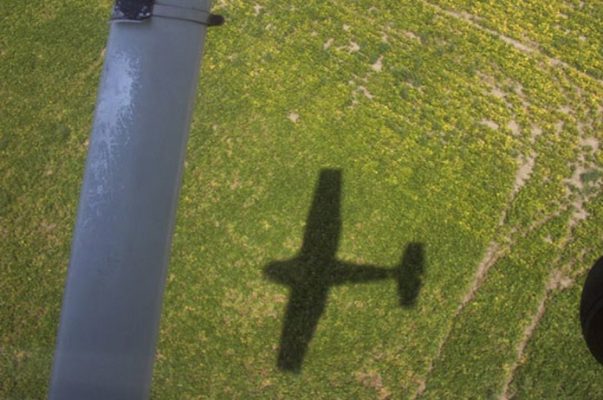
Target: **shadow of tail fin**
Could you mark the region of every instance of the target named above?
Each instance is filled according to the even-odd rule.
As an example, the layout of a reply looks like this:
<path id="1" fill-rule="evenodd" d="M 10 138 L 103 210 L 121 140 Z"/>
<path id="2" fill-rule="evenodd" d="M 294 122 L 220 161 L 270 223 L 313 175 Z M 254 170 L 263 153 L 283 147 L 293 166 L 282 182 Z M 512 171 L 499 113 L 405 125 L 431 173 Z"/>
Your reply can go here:
<path id="1" fill-rule="evenodd" d="M 414 307 L 422 285 L 422 279 L 424 272 L 425 265 L 424 246 L 420 243 L 413 243 L 407 244 L 401 263 L 396 270 L 395 273 L 398 286 L 398 294 L 400 306 L 405 307 Z"/>

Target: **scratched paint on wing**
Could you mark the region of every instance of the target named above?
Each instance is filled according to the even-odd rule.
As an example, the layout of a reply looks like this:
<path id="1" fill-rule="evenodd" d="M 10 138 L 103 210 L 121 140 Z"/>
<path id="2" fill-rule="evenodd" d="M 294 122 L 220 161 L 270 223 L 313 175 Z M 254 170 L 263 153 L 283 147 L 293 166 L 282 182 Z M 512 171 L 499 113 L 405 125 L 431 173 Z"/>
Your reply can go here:
<path id="1" fill-rule="evenodd" d="M 115 190 L 116 166 L 124 155 L 130 139 L 129 125 L 134 113 L 133 104 L 140 74 L 140 67 L 138 59 L 125 52 L 116 52 L 108 55 L 101 84 L 101 89 L 98 97 L 92 139 L 90 147 L 86 196 L 89 217 L 98 217 L 102 215 L 104 207 L 112 198 Z"/>

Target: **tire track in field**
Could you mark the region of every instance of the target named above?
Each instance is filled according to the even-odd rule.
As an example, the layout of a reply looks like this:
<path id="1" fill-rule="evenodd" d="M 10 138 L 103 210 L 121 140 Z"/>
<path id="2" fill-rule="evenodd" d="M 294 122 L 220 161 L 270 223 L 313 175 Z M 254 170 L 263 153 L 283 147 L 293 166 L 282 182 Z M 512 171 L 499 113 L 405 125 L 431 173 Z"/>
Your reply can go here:
<path id="1" fill-rule="evenodd" d="M 423 394 L 427 387 L 427 382 L 436 364 L 442 356 L 443 350 L 448 343 L 454 329 L 454 324 L 467 306 L 472 302 L 480 288 L 485 281 L 490 270 L 498 261 L 509 253 L 519 238 L 524 237 L 534 231 L 562 213 L 564 208 L 558 209 L 520 231 L 516 228 L 512 228 L 504 235 L 505 222 L 513 204 L 518 195 L 530 179 L 538 156 L 537 151 L 531 151 L 529 155 L 522 157 L 518 160 L 519 164 L 514 179 L 513 187 L 506 205 L 503 210 L 499 219 L 497 231 L 504 234 L 502 239 L 491 241 L 486 248 L 483 256 L 476 269 L 472 282 L 452 317 L 452 322 L 448 330 L 439 344 L 435 355 L 428 366 L 425 376 L 413 398 L 415 399 Z M 530 141 L 534 145 L 539 133 L 532 130 Z"/>
<path id="2" fill-rule="evenodd" d="M 572 212 L 567 223 L 566 232 L 560 243 L 559 254 L 551 265 L 558 266 L 565 251 L 574 238 L 574 231 L 577 225 L 588 217 L 588 213 L 584 210 L 584 204 L 595 196 L 598 191 L 589 195 L 580 196 L 572 201 L 569 195 L 569 187 L 574 184 L 581 193 L 585 190 L 585 184 L 580 179 L 580 174 L 592 169 L 597 169 L 595 163 L 586 161 L 588 150 L 582 150 L 574 162 L 575 170 L 572 176 L 564 181 L 568 190 L 568 195 L 563 203 L 539 220 L 523 228 L 512 226 L 507 226 L 505 222 L 515 200 L 522 189 L 530 180 L 534 166 L 539 155 L 535 150 L 531 150 L 528 156 L 520 158 L 514 181 L 514 185 L 508 201 L 501 214 L 497 230 L 502 237 L 489 243 L 480 262 L 476 268 L 472 283 L 452 317 L 452 321 L 448 330 L 439 344 L 437 350 L 428 367 L 424 379 L 420 382 L 419 387 L 412 399 L 419 397 L 426 391 L 428 381 L 436 365 L 442 357 L 443 350 L 447 345 L 454 330 L 454 325 L 464 310 L 474 299 L 487 277 L 490 270 L 501 259 L 510 253 L 518 241 L 535 231 L 564 212 L 571 210 Z M 503 382 L 501 399 L 506 400 L 510 399 L 510 388 L 517 370 L 522 364 L 523 355 L 527 346 L 546 311 L 546 304 L 555 293 L 571 286 L 575 282 L 575 277 L 569 278 L 573 264 L 553 268 L 544 286 L 542 298 L 531 317 L 530 322 L 524 330 L 516 347 L 516 351 L 513 363 Z M 599 150 L 600 145 L 596 139 L 587 137 L 582 131 L 578 141 L 578 146 L 583 147 L 588 144 L 591 148 L 592 155 Z M 538 133 L 532 132 L 531 142 L 534 147 Z"/>
<path id="3" fill-rule="evenodd" d="M 500 239 L 491 241 L 488 245 L 474 275 L 473 281 L 454 314 L 448 330 L 439 344 L 436 353 L 429 363 L 424 379 L 420 381 L 418 389 L 412 398 L 415 399 L 422 396 L 426 390 L 428 382 L 436 365 L 443 355 L 443 351 L 450 339 L 456 322 L 466 307 L 474 298 L 487 277 L 489 271 L 498 261 L 509 253 L 517 241 L 529 233 L 534 231 L 549 221 L 571 208 L 575 210 L 568 224 L 568 232 L 561 244 L 561 253 L 573 239 L 573 229 L 579 222 L 587 217 L 583 208 L 584 200 L 566 202 L 540 220 L 520 230 L 515 227 L 511 227 L 507 234 Z M 515 360 L 504 382 L 501 398 L 505 400 L 509 399 L 509 391 L 517 369 L 521 366 L 522 358 L 526 347 L 533 335 L 546 311 L 546 304 L 555 293 L 571 286 L 575 281 L 568 276 L 571 265 L 563 267 L 553 268 L 546 282 L 542 298 L 524 331 L 517 345 Z M 560 66 L 602 86 L 602 81 L 578 70 L 572 66 L 558 59 L 547 56 L 536 47 L 530 46 L 496 31 L 485 27 L 478 23 L 479 18 L 468 13 L 461 13 L 444 9 L 428 1 L 423 0 L 424 3 L 434 9 L 437 13 L 449 16 L 467 23 L 483 32 L 494 36 L 524 53 L 536 55 L 545 59 L 551 67 Z M 498 228 L 499 233 L 504 231 L 507 215 L 517 195 L 528 181 L 538 156 L 537 152 L 533 152 L 521 160 L 521 164 L 516 172 L 515 185 L 507 205 L 502 213 Z M 567 180 L 575 184 L 579 180 L 574 176 Z M 562 255 L 560 255 L 552 265 L 558 264 Z M 589 140 L 581 137 L 583 143 Z M 578 174 L 585 171 L 578 169 Z M 578 156 L 583 160 L 583 155 Z"/>
<path id="4" fill-rule="evenodd" d="M 518 237 L 523 237 L 529 232 L 534 230 L 543 225 L 560 212 L 558 211 L 547 216 L 533 225 L 521 232 L 513 229 L 500 240 L 492 240 L 487 246 L 483 256 L 476 269 L 472 282 L 452 317 L 450 326 L 439 344 L 436 353 L 429 363 L 424 379 L 420 381 L 419 386 L 412 399 L 415 399 L 423 395 L 427 387 L 427 383 L 432 373 L 435 366 L 442 356 L 443 350 L 446 346 L 453 332 L 455 323 L 468 304 L 472 302 L 480 288 L 486 279 L 488 273 L 495 264 L 510 252 Z M 518 194 L 527 183 L 531 174 L 527 174 L 522 165 L 518 167 L 516 174 L 514 186 L 509 199 L 501 214 L 498 226 L 498 231 L 502 231 L 505 226 L 504 222 L 513 203 Z"/>
<path id="5" fill-rule="evenodd" d="M 452 321 L 448 330 L 439 344 L 436 353 L 428 366 L 424 379 L 420 382 L 419 387 L 412 399 L 420 398 L 427 388 L 428 381 L 436 365 L 442 357 L 443 351 L 448 343 L 453 332 L 455 323 L 464 310 L 473 300 L 487 277 L 488 273 L 497 262 L 511 252 L 517 241 L 538 229 L 554 218 L 560 216 L 563 212 L 568 210 L 569 206 L 565 205 L 522 230 L 512 229 L 509 234 L 499 241 L 494 240 L 490 242 L 476 270 L 473 281 L 451 319 Z M 576 277 L 570 277 L 571 264 L 561 268 L 556 268 L 552 270 L 546 283 L 543 296 L 539 304 L 525 329 L 517 346 L 516 357 L 511 369 L 504 382 L 501 400 L 509 400 L 509 390 L 517 370 L 522 364 L 523 353 L 546 311 L 546 304 L 557 291 L 569 288 L 575 281 Z M 566 248 L 573 238 L 573 227 L 568 224 L 568 232 L 561 245 L 561 251 Z M 502 221 L 512 203 L 512 199 L 503 213 L 499 227 L 503 227 Z M 554 260 L 553 265 L 559 264 L 562 253 Z"/>
<path id="6" fill-rule="evenodd" d="M 582 209 L 585 199 L 571 201 L 567 198 L 567 203 L 560 205 L 557 209 L 522 230 L 512 227 L 508 234 L 498 241 L 494 240 L 489 243 L 477 268 L 472 283 L 452 317 L 452 322 L 429 365 L 424 379 L 420 382 L 418 390 L 412 398 L 415 399 L 422 396 L 427 388 L 427 383 L 447 344 L 453 332 L 455 323 L 464 310 L 475 297 L 480 288 L 485 281 L 490 270 L 497 262 L 511 252 L 517 241 L 538 229 L 554 218 L 569 210 L 574 210 L 568 221 L 565 236 L 561 239 L 559 254 L 552 263 L 553 266 L 558 265 L 565 251 L 574 238 L 574 231 L 579 223 L 587 218 L 583 216 L 584 210 Z M 574 262 L 560 267 L 553 268 L 544 286 L 542 297 L 522 335 L 517 345 L 513 364 L 506 375 L 501 392 L 500 400 L 510 400 L 513 396 L 510 390 L 517 371 L 525 361 L 523 359 L 526 348 L 546 311 L 546 305 L 553 296 L 560 291 L 569 288 L 575 283 L 577 276 L 570 276 Z M 516 172 L 516 183 L 509 200 L 502 213 L 498 228 L 502 230 L 505 226 L 504 222 L 513 202 L 520 191 L 527 184 L 528 179 L 519 179 L 519 175 L 523 174 L 521 165 Z M 584 161 L 584 153 L 580 153 L 576 162 Z M 567 179 L 566 184 L 575 183 L 575 179 Z M 581 137 L 580 144 L 589 140 Z M 533 152 L 534 158 L 538 155 Z M 518 186 L 517 182 L 522 182 Z"/>
<path id="7" fill-rule="evenodd" d="M 585 248 L 573 261 L 562 266 L 555 268 L 551 271 L 544 287 L 542 297 L 522 335 L 521 339 L 518 343 L 516 349 L 515 359 L 505 379 L 501 393 L 500 400 L 509 400 L 514 398 L 511 388 L 519 368 L 526 363 L 525 355 L 525 351 L 534 334 L 546 312 L 546 307 L 549 302 L 556 294 L 573 286 L 584 271 L 571 274 L 576 263 L 582 263 L 584 256 L 588 253 Z M 552 263 L 552 265 L 558 265 L 565 251 L 572 242 L 574 238 L 574 230 L 577 224 L 587 217 L 581 218 L 581 209 L 574 203 L 572 206 L 574 212 L 569 219 L 565 236 L 560 243 L 560 253 Z M 585 155 L 581 154 L 578 159 L 582 159 Z"/>
<path id="8" fill-rule="evenodd" d="M 572 270 L 576 260 L 563 266 L 557 267 L 552 270 L 544 287 L 542 298 L 524 331 L 517 345 L 514 361 L 505 379 L 500 400 L 510 400 L 515 396 L 511 391 L 511 386 L 518 370 L 525 362 L 524 356 L 526 348 L 539 325 L 546 311 L 546 306 L 552 297 L 560 291 L 570 288 L 575 282 L 578 276 L 572 276 Z M 572 208 L 573 212 L 568 221 L 565 235 L 561 241 L 559 254 L 553 262 L 554 267 L 559 264 L 564 252 L 574 239 L 574 230 L 580 222 L 588 218 L 588 212 L 584 209 L 585 203 L 597 196 L 598 190 L 593 194 L 580 196 L 575 200 L 567 199 L 568 204 L 567 209 Z M 586 162 L 586 151 L 581 151 L 574 163 L 575 169 L 573 176 L 565 180 L 566 186 L 575 185 L 583 193 L 586 184 L 580 179 L 581 174 L 592 168 L 597 169 L 596 164 Z M 587 138 L 582 131 L 579 138 L 579 146 L 589 145 L 594 153 L 599 150 L 599 141 L 595 138 Z M 578 259 L 582 259 L 587 251 L 583 250 Z"/>
<path id="9" fill-rule="evenodd" d="M 524 354 L 527 346 L 539 325 L 546 311 L 546 305 L 557 292 L 570 288 L 575 283 L 574 279 L 569 277 L 568 270 L 571 269 L 572 263 L 565 267 L 555 268 L 551 272 L 544 288 L 544 292 L 541 300 L 537 307 L 529 323 L 526 327 L 516 348 L 515 360 L 510 369 L 505 379 L 500 400 L 511 400 L 514 396 L 510 389 L 518 369 L 523 363 Z M 559 256 L 553 264 L 558 264 L 560 257 Z"/>

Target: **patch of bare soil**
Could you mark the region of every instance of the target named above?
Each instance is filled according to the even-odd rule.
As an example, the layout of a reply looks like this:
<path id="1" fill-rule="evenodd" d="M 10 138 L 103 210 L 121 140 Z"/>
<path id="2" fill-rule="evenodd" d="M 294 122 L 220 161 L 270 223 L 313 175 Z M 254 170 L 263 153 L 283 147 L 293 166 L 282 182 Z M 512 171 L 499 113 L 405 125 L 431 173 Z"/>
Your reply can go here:
<path id="1" fill-rule="evenodd" d="M 530 177 L 532 173 L 533 169 L 535 165 L 536 156 L 532 154 L 532 155 L 521 159 L 521 163 L 516 173 L 512 195 L 513 197 L 516 196 L 526 183 Z"/>
<path id="2" fill-rule="evenodd" d="M 519 136 L 520 134 L 520 127 L 518 123 L 514 120 L 511 120 L 507 125 L 508 128 L 514 136 Z"/>
<path id="3" fill-rule="evenodd" d="M 375 63 L 371 65 L 372 70 L 378 73 L 382 71 L 383 66 L 382 61 L 383 63 L 383 55 L 381 55 L 376 61 Z"/>
<path id="4" fill-rule="evenodd" d="M 392 394 L 390 390 L 383 384 L 381 375 L 374 371 L 370 371 L 366 373 L 364 372 L 356 372 L 355 377 L 356 381 L 361 384 L 365 387 L 375 390 L 377 394 L 379 400 L 387 400 L 392 398 Z"/>
<path id="5" fill-rule="evenodd" d="M 326 50 L 331 47 L 332 43 L 333 45 L 334 40 L 333 38 L 329 38 L 323 45 L 323 49 Z"/>
<path id="6" fill-rule="evenodd" d="M 336 49 L 339 50 L 345 50 L 349 53 L 351 54 L 359 51 L 361 49 L 360 48 L 359 44 L 353 41 L 350 41 L 348 45 L 344 46 L 337 47 Z"/>
<path id="7" fill-rule="evenodd" d="M 362 86 L 358 86 L 357 90 L 361 92 L 370 100 L 372 100 L 374 97 L 375 96 L 371 94 L 366 87 Z"/>
<path id="8" fill-rule="evenodd" d="M 598 179 L 594 181 L 588 181 L 585 177 L 589 174 L 599 172 L 603 172 L 600 167 L 586 159 L 587 154 L 592 154 L 598 151 L 600 146 L 600 140 L 594 137 L 582 138 L 579 143 L 580 152 L 578 158 L 572 165 L 574 171 L 571 177 L 565 180 L 567 191 L 567 196 L 574 211 L 569 222 L 570 229 L 577 225 L 581 221 L 587 219 L 589 215 L 586 209 L 586 205 L 601 189 Z M 574 191 L 572 200 L 572 188 Z"/>
<path id="9" fill-rule="evenodd" d="M 299 121 L 300 115 L 295 112 L 290 112 L 288 116 L 288 118 L 291 122 L 296 123 Z"/>
<path id="10" fill-rule="evenodd" d="M 497 130 L 499 127 L 499 125 L 495 122 L 491 120 L 487 119 L 483 119 L 479 122 L 483 125 L 491 129 Z"/>
<path id="11" fill-rule="evenodd" d="M 542 130 L 539 126 L 535 125 L 534 124 L 531 128 L 531 136 L 530 138 L 532 143 L 535 143 L 536 139 L 542 134 Z"/>
<path id="12" fill-rule="evenodd" d="M 405 31 L 404 33 L 403 31 L 403 36 L 410 40 L 415 41 L 419 43 L 421 43 L 421 41 L 420 37 L 413 32 L 411 31 Z"/>

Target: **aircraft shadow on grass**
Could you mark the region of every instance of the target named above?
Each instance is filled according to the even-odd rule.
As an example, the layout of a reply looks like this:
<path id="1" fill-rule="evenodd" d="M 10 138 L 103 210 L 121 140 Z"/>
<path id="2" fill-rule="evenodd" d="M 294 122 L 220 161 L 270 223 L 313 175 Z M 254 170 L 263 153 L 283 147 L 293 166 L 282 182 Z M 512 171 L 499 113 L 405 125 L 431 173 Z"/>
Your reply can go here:
<path id="1" fill-rule="evenodd" d="M 277 364 L 278 368 L 288 372 L 299 373 L 309 344 L 315 332 L 319 320 L 325 308 L 330 288 L 337 285 L 366 282 L 389 279 L 395 279 L 398 284 L 398 296 L 401 307 L 414 307 L 422 284 L 421 280 L 424 270 L 424 254 L 423 245 L 419 243 L 411 243 L 407 245 L 400 264 L 392 269 L 370 265 L 360 265 L 337 260 L 336 257 L 341 229 L 340 209 L 342 178 L 340 169 L 322 169 L 316 188 L 312 204 L 309 212 L 302 246 L 297 256 L 291 260 L 271 262 L 264 271 L 267 278 L 290 287 L 290 296 L 283 325 Z"/>

